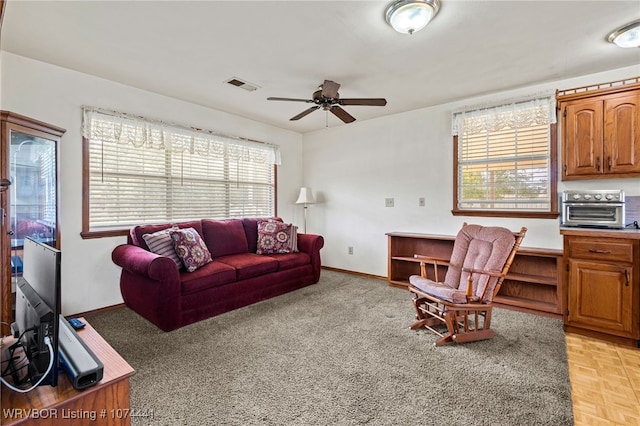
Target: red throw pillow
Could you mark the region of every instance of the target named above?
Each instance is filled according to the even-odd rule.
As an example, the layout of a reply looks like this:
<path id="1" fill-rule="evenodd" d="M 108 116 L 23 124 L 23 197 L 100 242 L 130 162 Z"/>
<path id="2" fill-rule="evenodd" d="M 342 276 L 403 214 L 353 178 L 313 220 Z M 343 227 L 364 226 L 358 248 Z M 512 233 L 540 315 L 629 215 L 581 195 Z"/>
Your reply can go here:
<path id="1" fill-rule="evenodd" d="M 190 228 L 172 230 L 169 232 L 174 244 L 175 250 L 188 272 L 192 272 L 212 261 L 211 255 L 203 240 L 195 229 Z"/>
<path id="2" fill-rule="evenodd" d="M 298 251 L 297 244 L 297 227 L 291 224 L 285 224 L 281 222 L 267 220 L 258 222 L 258 241 L 256 254 L 266 254 L 289 253 Z"/>

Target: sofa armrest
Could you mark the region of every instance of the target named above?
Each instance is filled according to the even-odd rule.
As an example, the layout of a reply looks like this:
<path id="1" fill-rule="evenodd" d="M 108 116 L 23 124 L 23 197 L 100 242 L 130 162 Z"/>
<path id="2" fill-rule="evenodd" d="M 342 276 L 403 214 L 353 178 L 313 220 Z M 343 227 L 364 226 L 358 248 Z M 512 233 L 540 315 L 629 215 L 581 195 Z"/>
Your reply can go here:
<path id="1" fill-rule="evenodd" d="M 126 305 L 165 331 L 169 331 L 181 326 L 180 275 L 177 265 L 172 259 L 156 254 L 134 245 L 123 244 L 116 247 L 112 253 L 112 259 L 114 263 L 122 268 L 120 283 L 121 294 Z"/>
<path id="2" fill-rule="evenodd" d="M 297 236 L 298 250 L 306 253 L 311 254 L 315 252 L 319 252 L 324 245 L 324 240 L 322 236 L 314 234 L 304 234 L 298 233 Z"/>
<path id="3" fill-rule="evenodd" d="M 174 281 L 179 282 L 179 272 L 176 263 L 171 259 L 148 251 L 140 247 L 126 244 L 123 244 L 116 247 L 112 253 L 112 259 L 115 264 L 134 274 L 143 276 L 158 281 Z"/>
<path id="4" fill-rule="evenodd" d="M 314 234 L 298 234 L 298 251 L 306 253 L 310 256 L 313 269 L 314 278 L 314 282 L 318 282 L 320 275 L 321 264 L 320 251 L 324 245 L 324 240 L 322 236 Z"/>

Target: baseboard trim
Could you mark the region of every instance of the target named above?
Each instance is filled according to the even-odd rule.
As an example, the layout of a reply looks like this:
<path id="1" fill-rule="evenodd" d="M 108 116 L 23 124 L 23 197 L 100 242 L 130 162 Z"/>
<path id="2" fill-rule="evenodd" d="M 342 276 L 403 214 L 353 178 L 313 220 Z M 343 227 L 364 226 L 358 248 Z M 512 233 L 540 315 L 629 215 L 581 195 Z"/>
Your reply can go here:
<path id="1" fill-rule="evenodd" d="M 83 317 L 87 315 L 102 313 L 119 309 L 125 307 L 125 303 L 121 303 L 119 304 L 113 305 L 96 309 L 94 310 L 87 311 L 66 316 L 67 318 L 78 317 Z"/>
<path id="2" fill-rule="evenodd" d="M 320 268 L 324 269 L 337 272 L 340 272 L 363 277 L 375 279 L 387 281 L 387 277 L 385 276 L 381 276 L 359 272 L 331 267 L 323 266 Z"/>

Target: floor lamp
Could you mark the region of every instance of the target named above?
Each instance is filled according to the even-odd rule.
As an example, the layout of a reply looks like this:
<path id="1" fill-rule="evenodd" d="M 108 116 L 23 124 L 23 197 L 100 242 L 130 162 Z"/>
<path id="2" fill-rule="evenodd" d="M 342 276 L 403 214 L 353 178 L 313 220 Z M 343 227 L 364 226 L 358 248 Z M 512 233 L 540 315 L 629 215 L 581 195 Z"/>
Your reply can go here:
<path id="1" fill-rule="evenodd" d="M 301 187 L 298 198 L 295 204 L 304 204 L 304 233 L 306 233 L 306 228 L 307 214 L 308 204 L 313 204 L 316 202 L 312 192 L 311 188 L 305 187 Z"/>

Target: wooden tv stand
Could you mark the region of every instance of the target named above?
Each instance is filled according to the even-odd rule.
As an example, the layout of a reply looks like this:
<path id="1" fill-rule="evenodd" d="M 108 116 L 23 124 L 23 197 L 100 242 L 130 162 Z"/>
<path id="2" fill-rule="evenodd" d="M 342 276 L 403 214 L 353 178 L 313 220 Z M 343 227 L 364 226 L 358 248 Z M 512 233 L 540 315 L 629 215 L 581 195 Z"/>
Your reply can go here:
<path id="1" fill-rule="evenodd" d="M 130 425 L 131 418 L 130 401 L 130 377 L 135 371 L 84 319 L 86 326 L 77 333 L 104 365 L 103 379 L 96 385 L 80 391 L 74 389 L 67 375 L 61 371 L 57 387 L 41 386 L 27 393 L 18 393 L 2 385 L 1 394 L 2 414 L 0 424 L 5 425 L 35 425 L 39 426 L 58 425 L 81 425 L 85 424 L 98 425 Z"/>
<path id="2" fill-rule="evenodd" d="M 563 305 L 562 276 L 563 250 L 520 247 L 498 294 L 493 301 L 495 306 L 557 318 L 561 318 L 564 311 Z M 404 288 L 408 286 L 409 275 L 420 275 L 419 260 L 414 258 L 414 254 L 418 254 L 448 259 L 452 253 L 455 236 L 427 234 L 394 232 L 386 234 L 388 238 L 388 281 L 390 285 Z M 442 267 L 439 272 L 443 278 L 447 268 Z"/>

